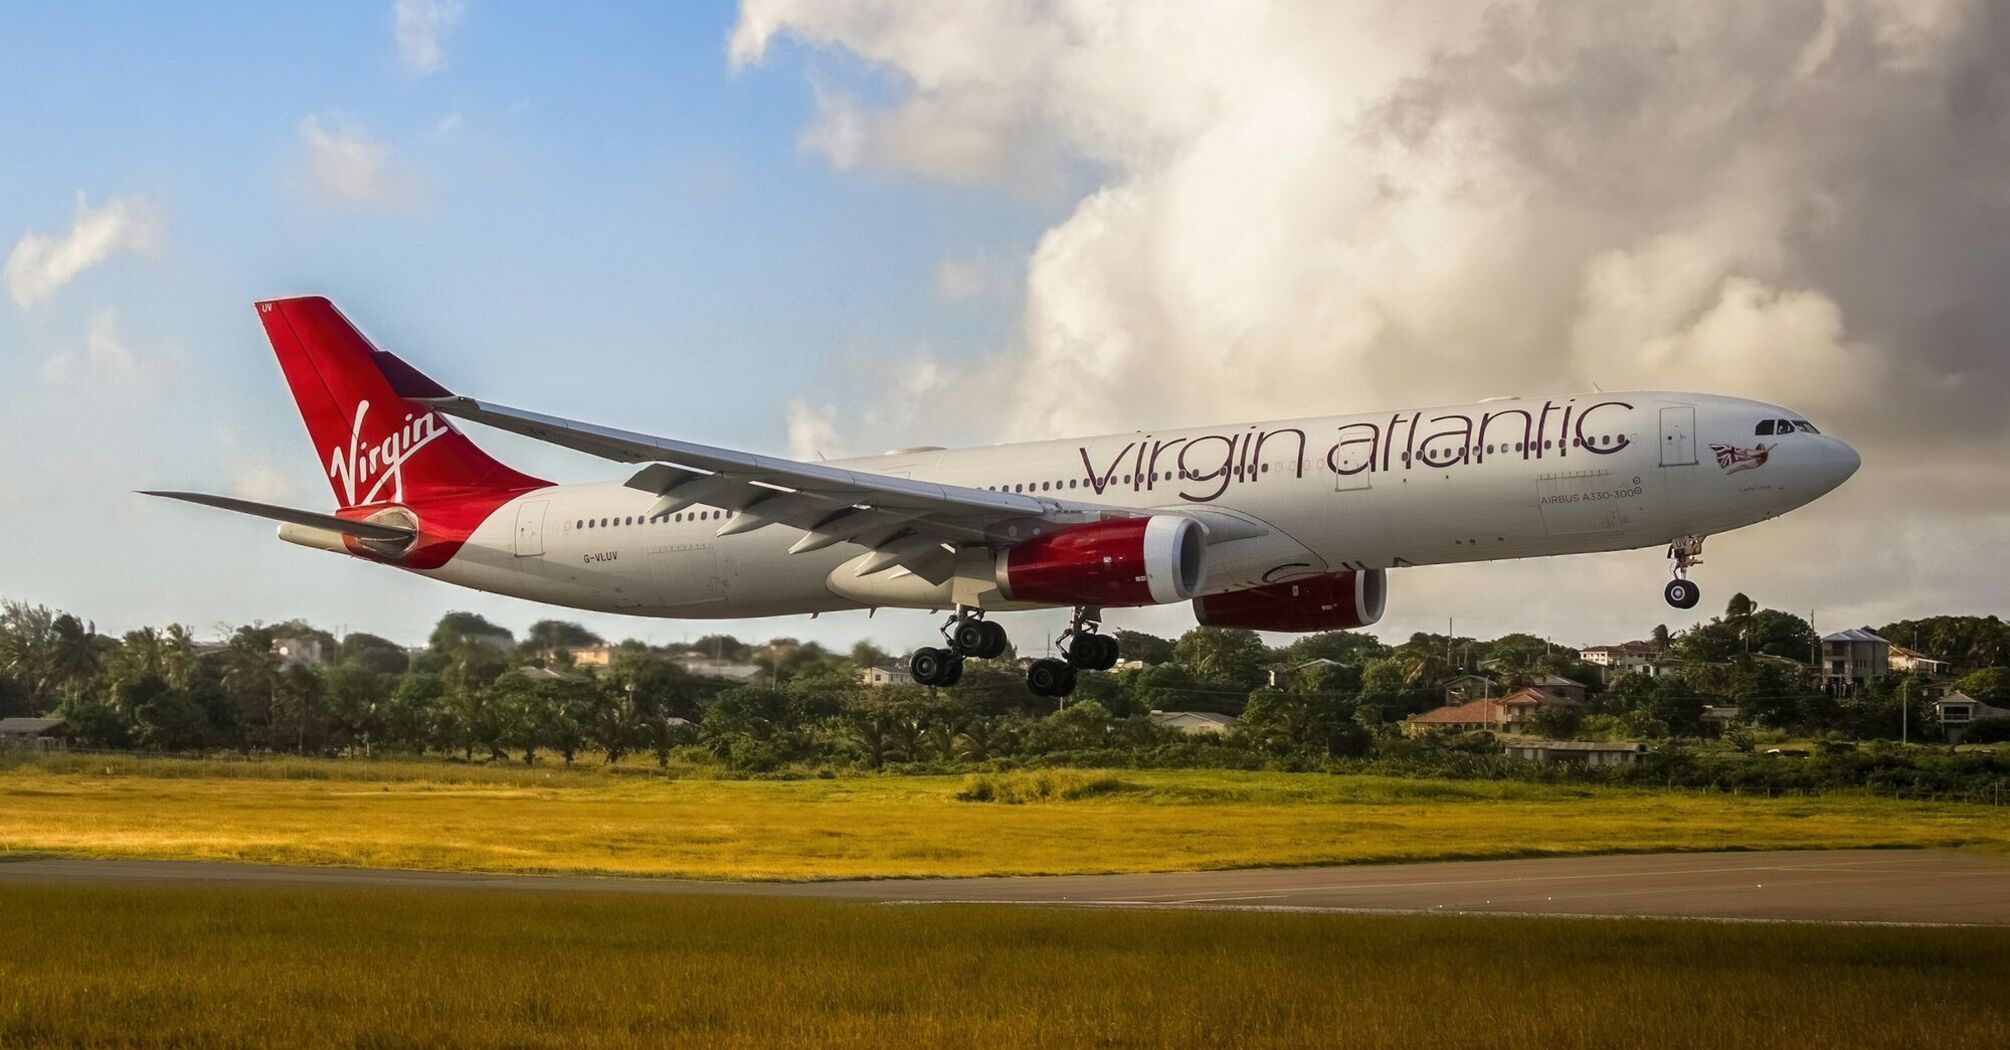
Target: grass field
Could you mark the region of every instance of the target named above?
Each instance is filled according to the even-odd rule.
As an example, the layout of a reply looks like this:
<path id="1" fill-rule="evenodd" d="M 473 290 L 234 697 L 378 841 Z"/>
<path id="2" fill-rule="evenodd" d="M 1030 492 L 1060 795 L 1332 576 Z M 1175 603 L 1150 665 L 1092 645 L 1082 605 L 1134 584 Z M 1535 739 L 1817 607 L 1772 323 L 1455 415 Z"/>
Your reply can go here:
<path id="1" fill-rule="evenodd" d="M 2010 814 L 2001 808 L 1841 795 L 1786 799 L 1496 782 L 1202 771 L 1015 773 L 972 778 L 876 776 L 794 781 L 692 779 L 420 763 L 302 762 L 239 763 L 72 758 L 0 768 L 0 853 L 163 859 L 195 859 L 518 872 L 596 872 L 741 879 L 771 879 L 1117 872 L 1632 851 L 1966 845 L 2010 850 Z"/>
<path id="2" fill-rule="evenodd" d="M 889 1046 L 1289 1046 L 1542 1048 L 1613 1047 L 2002 1047 L 2010 1044 L 2010 998 L 1994 994 L 1991 976 L 2010 972 L 2010 931 L 1749 925 L 1649 921 L 1362 917 L 856 905 L 755 899 L 277 889 L 238 890 L 14 887 L 0 897 L 0 1046 L 655 1047 Z"/>

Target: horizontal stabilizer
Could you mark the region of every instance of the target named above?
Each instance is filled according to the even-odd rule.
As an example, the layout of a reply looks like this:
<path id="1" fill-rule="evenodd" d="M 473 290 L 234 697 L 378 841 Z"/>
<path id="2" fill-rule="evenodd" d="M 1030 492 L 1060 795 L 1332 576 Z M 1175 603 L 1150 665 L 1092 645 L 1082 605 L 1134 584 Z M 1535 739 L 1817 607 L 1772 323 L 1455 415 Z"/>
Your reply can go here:
<path id="1" fill-rule="evenodd" d="M 344 534 L 363 540 L 386 542 L 410 541 L 416 533 L 413 529 L 382 523 L 350 520 L 327 514 L 281 507 L 245 500 L 208 494 L 166 491 L 143 491 L 138 494 L 167 498 L 256 516 L 282 522 Z"/>

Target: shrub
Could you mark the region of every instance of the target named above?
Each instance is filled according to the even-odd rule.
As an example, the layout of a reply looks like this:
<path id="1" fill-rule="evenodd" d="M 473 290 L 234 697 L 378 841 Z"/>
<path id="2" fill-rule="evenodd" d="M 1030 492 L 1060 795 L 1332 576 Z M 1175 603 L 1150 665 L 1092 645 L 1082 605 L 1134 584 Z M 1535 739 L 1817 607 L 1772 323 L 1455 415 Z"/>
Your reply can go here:
<path id="1" fill-rule="evenodd" d="M 1111 794 L 1129 789 L 1129 785 L 1115 776 L 1067 770 L 1041 770 L 1037 771 L 972 775 L 955 797 L 962 801 L 1014 804 L 1051 801 L 1070 801 Z"/>

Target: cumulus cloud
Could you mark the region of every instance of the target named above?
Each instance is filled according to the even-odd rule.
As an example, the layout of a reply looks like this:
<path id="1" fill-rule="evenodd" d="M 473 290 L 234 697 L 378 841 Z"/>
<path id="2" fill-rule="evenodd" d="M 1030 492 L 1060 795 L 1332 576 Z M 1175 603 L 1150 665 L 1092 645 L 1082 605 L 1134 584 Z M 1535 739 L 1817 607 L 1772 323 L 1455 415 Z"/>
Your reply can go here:
<path id="1" fill-rule="evenodd" d="M 445 37 L 457 26 L 466 11 L 466 0 L 397 0 L 394 8 L 395 34 L 401 60 L 409 69 L 421 74 L 434 72 L 444 65 L 443 41 Z"/>
<path id="2" fill-rule="evenodd" d="M 95 209 L 90 206 L 83 191 L 77 192 L 75 217 L 68 233 L 60 235 L 29 231 L 13 246 L 5 265 L 5 276 L 11 296 L 22 309 L 30 310 L 46 301 L 71 280 L 120 251 L 150 252 L 158 242 L 158 223 L 154 209 L 145 198 L 135 195 L 114 196 Z"/>
<path id="3" fill-rule="evenodd" d="M 1960 497 L 1916 481 L 1903 464 L 1955 463 L 1996 476 L 2010 428 L 2010 295 L 2010 13 L 1979 0 L 1785 0 L 1764 4 L 1662 0 L 1626 5 L 1421 0 L 1412 4 L 1097 2 L 927 4 L 873 0 L 746 0 L 728 46 L 735 67 L 759 63 L 780 38 L 848 53 L 869 71 L 853 83 L 819 67 L 816 110 L 802 140 L 838 167 L 879 168 L 942 181 L 1080 186 L 1075 202 L 1026 260 L 1024 319 L 988 359 L 943 367 L 934 424 L 911 408 L 844 415 L 843 431 L 862 449 L 909 438 L 872 429 L 889 423 L 980 437 L 1030 438 L 1148 426 L 1634 386 L 1746 393 L 1801 407 L 1866 451 L 1862 486 L 1924 518 L 1891 533 L 1942 535 Z"/>
<path id="4" fill-rule="evenodd" d="M 118 336 L 116 312 L 107 308 L 94 314 L 89 323 L 83 349 L 59 352 L 45 360 L 41 370 L 44 381 L 54 386 L 69 386 L 90 378 L 118 385 L 129 385 L 139 376 L 139 361 Z"/>
<path id="5" fill-rule="evenodd" d="M 403 210 L 416 204 L 422 190 L 417 179 L 396 163 L 388 146 L 369 137 L 363 128 L 347 121 L 325 126 L 320 117 L 309 117 L 301 121 L 296 129 L 304 150 L 307 180 L 312 191 L 320 198 L 342 206 L 374 210 Z"/>

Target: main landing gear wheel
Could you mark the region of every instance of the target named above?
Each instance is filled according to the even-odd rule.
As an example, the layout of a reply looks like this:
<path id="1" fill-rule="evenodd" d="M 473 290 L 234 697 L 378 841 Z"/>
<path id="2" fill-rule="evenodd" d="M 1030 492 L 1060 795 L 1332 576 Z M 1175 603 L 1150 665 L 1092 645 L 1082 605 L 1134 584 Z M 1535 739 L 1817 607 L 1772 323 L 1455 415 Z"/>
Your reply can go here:
<path id="1" fill-rule="evenodd" d="M 951 646 L 959 655 L 983 659 L 994 659 L 1003 654 L 1010 643 L 1002 625 L 991 621 L 965 618 L 956 622 L 948 632 Z"/>
<path id="2" fill-rule="evenodd" d="M 1093 634 L 1079 634 L 1072 639 L 1067 652 L 1067 659 L 1072 666 L 1084 670 L 1104 671 L 1114 667 L 1120 656 L 1119 644 L 1114 638 Z"/>
<path id="3" fill-rule="evenodd" d="M 1700 587 L 1685 579 L 1670 580 L 1665 589 L 1665 597 L 1669 605 L 1679 609 L 1689 609 L 1695 607 L 1700 599 Z"/>
<path id="4" fill-rule="evenodd" d="M 1029 667 L 1027 681 L 1028 689 L 1036 695 L 1045 697 L 1060 698 L 1071 694 L 1076 684 L 1076 670 L 1064 661 L 1053 659 L 1039 659 Z"/>
<path id="5" fill-rule="evenodd" d="M 963 668 L 962 658 L 948 650 L 931 647 L 916 649 L 910 659 L 910 672 L 917 684 L 934 687 L 954 685 L 960 678 Z"/>
<path id="6" fill-rule="evenodd" d="M 945 626 L 943 632 L 951 650 L 959 657 L 971 657 L 981 659 L 994 659 L 1004 654 L 1009 646 L 1009 640 L 1002 625 L 981 618 L 981 613 L 959 607 L 958 611 Z"/>

